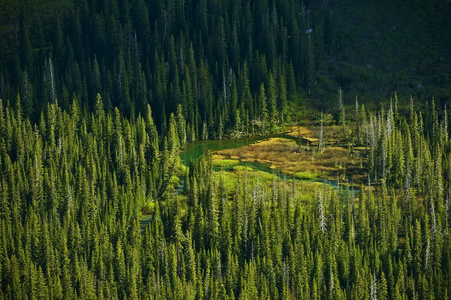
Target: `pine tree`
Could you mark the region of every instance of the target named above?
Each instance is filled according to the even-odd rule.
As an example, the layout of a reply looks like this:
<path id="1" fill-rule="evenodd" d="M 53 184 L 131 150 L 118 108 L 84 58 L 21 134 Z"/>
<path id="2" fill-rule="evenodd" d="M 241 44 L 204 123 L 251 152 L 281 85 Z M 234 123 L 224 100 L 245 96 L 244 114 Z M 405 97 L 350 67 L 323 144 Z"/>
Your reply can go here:
<path id="1" fill-rule="evenodd" d="M 177 131 L 179 135 L 180 147 L 183 148 L 187 141 L 186 124 L 185 118 L 184 117 L 182 113 L 182 106 L 179 104 L 177 108 Z"/>
<path id="2" fill-rule="evenodd" d="M 343 92 L 341 87 L 340 86 L 338 93 L 339 114 L 339 120 L 342 126 L 343 134 L 344 137 L 346 137 L 345 120 L 345 109 L 343 101 Z"/>
<path id="3" fill-rule="evenodd" d="M 321 112 L 321 118 L 320 129 L 318 147 L 319 147 L 318 150 L 319 153 L 323 153 L 325 148 L 324 142 L 323 131 L 323 120 L 324 118 L 322 110 Z"/>
<path id="4" fill-rule="evenodd" d="M 260 86 L 260 90 L 258 98 L 258 105 L 261 109 L 261 127 L 262 133 L 266 133 L 267 131 L 268 121 L 268 117 L 267 100 L 265 92 L 264 84 L 262 83 Z"/>
<path id="5" fill-rule="evenodd" d="M 326 232 L 327 228 L 326 214 L 323 196 L 323 195 L 320 189 L 318 192 L 318 201 L 319 217 L 320 229 L 323 234 Z"/>
<path id="6" fill-rule="evenodd" d="M 276 85 L 274 77 L 272 73 L 272 71 L 269 76 L 268 89 L 268 94 L 267 98 L 268 104 L 268 110 L 269 126 L 271 131 L 274 131 L 275 129 L 276 122 L 277 106 Z"/>
<path id="7" fill-rule="evenodd" d="M 170 116 L 169 122 L 168 141 L 168 145 L 169 153 L 170 153 L 172 157 L 180 148 L 179 134 L 177 128 L 177 122 L 175 117 L 173 113 Z"/>

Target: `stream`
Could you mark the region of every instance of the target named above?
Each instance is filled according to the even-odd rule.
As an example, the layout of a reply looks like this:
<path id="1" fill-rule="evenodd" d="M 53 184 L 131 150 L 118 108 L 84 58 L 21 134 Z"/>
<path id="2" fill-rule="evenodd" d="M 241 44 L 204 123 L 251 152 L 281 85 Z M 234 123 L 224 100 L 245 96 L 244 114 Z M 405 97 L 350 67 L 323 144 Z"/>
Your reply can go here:
<path id="1" fill-rule="evenodd" d="M 189 166 L 190 162 L 196 162 L 202 155 L 206 154 L 210 151 L 215 151 L 238 148 L 271 138 L 283 138 L 298 141 L 297 137 L 289 135 L 285 133 L 275 134 L 260 136 L 242 138 L 238 139 L 218 140 L 204 140 L 192 142 L 187 144 L 185 149 L 180 154 L 180 159 L 185 166 Z M 239 164 L 227 167 L 213 167 L 214 171 L 233 171 L 233 167 L 240 166 L 249 167 L 255 170 L 265 172 L 276 175 L 278 177 L 282 180 L 293 180 L 299 182 L 316 182 L 323 183 L 337 190 L 339 189 L 340 185 L 338 181 L 318 178 L 316 179 L 302 179 L 282 173 L 280 169 L 271 169 L 269 163 L 247 162 L 240 161 Z M 359 190 L 351 187 L 350 189 L 351 193 L 358 193 Z M 184 186 L 184 178 L 181 178 L 181 186 Z M 177 188 L 178 192 L 183 191 L 183 188 Z"/>
<path id="2" fill-rule="evenodd" d="M 271 138 L 284 138 L 298 141 L 298 137 L 291 136 L 284 133 L 276 134 L 235 139 L 219 140 L 203 140 L 187 143 L 184 150 L 179 154 L 181 161 L 185 166 L 189 166 L 191 162 L 195 163 L 201 156 L 206 154 L 210 151 L 215 151 L 238 148 Z M 319 179 L 302 179 L 282 173 L 280 169 L 271 169 L 269 163 L 249 162 L 240 161 L 239 164 L 227 167 L 214 167 L 213 171 L 228 171 L 232 172 L 234 167 L 239 166 L 249 167 L 255 170 L 269 173 L 275 175 L 282 180 L 293 180 L 297 182 L 316 182 L 325 184 L 337 190 L 339 189 L 340 185 L 338 181 L 318 178 Z M 151 219 L 151 215 L 142 215 L 140 220 L 142 231 Z M 185 177 L 180 177 L 180 185 L 176 188 L 176 192 L 180 194 L 183 192 L 185 184 Z M 349 188 L 351 193 L 358 193 L 359 189 Z"/>
<path id="3" fill-rule="evenodd" d="M 231 149 L 243 147 L 257 142 L 271 138 L 284 138 L 293 140 L 297 141 L 299 139 L 293 136 L 284 133 L 279 134 L 275 134 L 259 136 L 239 138 L 239 139 L 210 140 L 202 140 L 189 143 L 186 144 L 186 148 L 180 153 L 180 158 L 182 162 L 185 166 L 189 165 L 191 161 L 196 162 L 201 156 L 205 154 L 209 151 L 215 151 Z"/>

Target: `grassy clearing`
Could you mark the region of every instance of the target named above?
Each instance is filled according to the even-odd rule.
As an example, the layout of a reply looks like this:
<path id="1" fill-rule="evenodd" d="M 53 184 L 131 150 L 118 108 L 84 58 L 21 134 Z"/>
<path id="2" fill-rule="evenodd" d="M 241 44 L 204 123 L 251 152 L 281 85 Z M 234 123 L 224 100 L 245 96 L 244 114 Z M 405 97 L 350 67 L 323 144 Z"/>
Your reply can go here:
<path id="1" fill-rule="evenodd" d="M 287 134 L 291 136 L 296 137 L 300 136 L 314 144 L 318 143 L 320 132 L 320 126 L 307 125 L 305 126 L 293 126 L 289 128 Z M 323 126 L 324 143 L 328 144 L 335 143 L 341 141 L 343 136 L 343 130 L 342 126 L 334 125 L 330 125 L 326 126 Z"/>
<path id="2" fill-rule="evenodd" d="M 230 197 L 240 183 L 247 182 L 247 191 L 253 191 L 258 183 L 260 192 L 265 194 L 265 205 L 273 205 L 277 206 L 281 204 L 272 202 L 271 203 L 272 193 L 275 190 L 282 193 L 290 194 L 291 210 L 294 211 L 295 203 L 299 201 L 301 210 L 306 211 L 311 210 L 312 206 L 316 205 L 318 193 L 318 189 L 326 191 L 332 191 L 333 187 L 316 182 L 282 181 L 277 176 L 273 176 L 265 172 L 250 170 L 247 167 L 243 169 L 238 168 L 239 172 L 230 172 L 224 171 L 214 172 L 216 184 L 218 184 L 222 176 L 228 201 L 226 203 L 230 208 L 233 204 L 234 199 Z"/>
<path id="3" fill-rule="evenodd" d="M 277 169 L 285 174 L 295 176 L 300 179 L 315 179 L 320 178 L 332 180 L 338 179 L 343 182 L 349 177 L 355 183 L 363 182 L 366 178 L 361 161 L 361 157 L 364 153 L 364 149 L 355 149 L 353 154 L 348 147 L 340 146 L 334 142 L 340 142 L 341 132 L 341 126 L 324 126 L 324 136 L 328 141 L 335 140 L 328 145 L 323 153 L 318 153 L 316 141 L 319 130 L 319 126 L 300 126 L 300 132 L 303 137 L 315 142 L 308 149 L 308 151 L 299 151 L 299 146 L 295 140 L 280 138 L 273 138 L 239 148 L 223 150 L 213 152 L 213 161 L 215 164 L 215 158 L 219 158 L 217 164 L 230 163 L 231 160 L 238 165 L 238 159 L 242 162 L 256 162 L 264 164 L 269 164 L 270 169 Z M 298 133 L 292 130 L 289 134 L 294 136 Z"/>
<path id="4" fill-rule="evenodd" d="M 265 191 L 266 198 L 269 202 L 273 190 L 289 195 L 294 209 L 294 202 L 300 201 L 302 210 L 308 210 L 316 203 L 319 189 L 329 192 L 334 189 L 330 185 L 314 181 L 307 181 L 321 178 L 321 173 L 310 171 L 300 171 L 292 174 L 299 179 L 307 180 L 305 181 L 299 181 L 288 178 L 284 181 L 277 175 L 267 171 L 258 170 L 251 165 L 240 165 L 238 164 L 226 170 L 220 170 L 214 173 L 216 186 L 222 180 L 227 195 L 231 195 L 236 189 L 239 184 L 245 182 L 249 191 L 254 190 L 256 184 L 260 185 L 259 191 Z M 281 139 L 277 139 L 277 141 L 271 140 L 266 142 L 253 145 L 254 147 L 263 146 L 259 150 L 268 149 L 268 145 L 274 145 L 273 149 L 283 149 L 282 145 L 290 145 L 292 141 Z M 215 153 L 212 157 L 214 165 L 216 160 L 219 165 L 226 159 L 227 155 Z M 256 155 L 257 151 L 253 152 L 251 147 L 246 153 L 247 155 L 252 154 Z M 236 159 L 234 163 L 241 162 Z M 232 205 L 231 200 L 227 205 Z M 225 151 L 234 151 L 233 150 L 223 150 Z M 269 155 L 267 158 L 271 158 Z"/>
<path id="5" fill-rule="evenodd" d="M 280 167 L 281 165 L 289 163 L 288 159 L 287 154 L 295 152 L 298 147 L 295 141 L 286 139 L 278 138 L 274 138 L 255 144 L 253 144 L 239 148 L 218 151 L 215 153 L 229 157 L 239 157 L 241 161 L 248 162 L 270 163 L 273 167 Z"/>
<path id="6" fill-rule="evenodd" d="M 221 176 L 225 186 L 226 193 L 231 194 L 235 190 L 238 182 L 246 181 L 250 187 L 258 180 L 261 184 L 266 185 L 279 180 L 278 176 L 262 171 L 258 171 L 250 167 L 242 166 L 235 166 L 232 171 L 222 171 L 214 172 L 215 177 L 217 182 L 220 182 Z"/>
<path id="7" fill-rule="evenodd" d="M 240 162 L 239 160 L 233 159 L 212 159 L 212 163 L 213 167 L 225 167 L 223 168 L 235 166 L 239 164 Z"/>
<path id="8" fill-rule="evenodd" d="M 294 174 L 297 178 L 302 179 L 315 179 L 319 177 L 319 174 L 315 172 L 304 172 L 300 171 L 302 172 L 297 172 Z"/>
<path id="9" fill-rule="evenodd" d="M 254 172 L 254 169 L 250 167 L 244 166 L 236 166 L 235 168 L 234 166 L 234 171 L 239 172 Z"/>

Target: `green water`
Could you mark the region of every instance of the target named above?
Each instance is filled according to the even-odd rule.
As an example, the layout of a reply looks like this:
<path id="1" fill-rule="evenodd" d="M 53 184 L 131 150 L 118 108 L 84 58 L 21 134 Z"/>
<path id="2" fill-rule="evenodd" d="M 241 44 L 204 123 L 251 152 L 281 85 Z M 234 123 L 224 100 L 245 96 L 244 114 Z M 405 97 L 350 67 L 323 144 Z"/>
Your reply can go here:
<path id="1" fill-rule="evenodd" d="M 144 234 L 145 229 L 148 224 L 152 219 L 153 218 L 153 214 L 142 214 L 139 220 L 140 223 L 141 233 Z"/>
<path id="2" fill-rule="evenodd" d="M 190 162 L 195 162 L 203 155 L 210 151 L 215 151 L 238 148 L 242 147 L 264 140 L 275 137 L 291 139 L 292 140 L 298 140 L 298 138 L 283 133 L 281 134 L 276 134 L 263 136 L 249 137 L 237 139 L 219 140 L 208 140 L 196 141 L 191 143 L 187 143 L 184 150 L 179 155 L 182 162 L 185 166 L 189 166 Z M 226 167 L 214 167 L 214 171 L 227 171 L 232 172 L 234 167 L 239 166 L 249 167 L 257 171 L 261 171 L 276 175 L 280 179 L 285 181 L 292 180 L 299 182 L 316 182 L 323 183 L 335 189 L 339 189 L 339 184 L 337 181 L 324 179 L 300 179 L 283 173 L 278 169 L 271 169 L 269 163 L 247 162 L 240 161 L 239 164 Z M 143 232 L 146 226 L 153 216 L 150 215 L 143 215 L 140 219 L 141 230 Z M 180 184 L 176 191 L 179 195 L 183 192 L 185 183 L 185 178 L 180 176 Z M 359 189 L 350 188 L 350 193 L 358 193 Z"/>
<path id="3" fill-rule="evenodd" d="M 292 140 L 299 140 L 295 137 L 283 133 L 277 134 L 244 138 L 223 140 L 205 140 L 188 143 L 185 149 L 180 153 L 180 157 L 183 164 L 187 167 L 192 162 L 196 162 L 200 157 L 210 151 L 215 151 L 238 148 L 245 146 L 264 140 L 275 137 L 291 139 Z M 292 180 L 306 182 L 316 182 L 323 183 L 332 187 L 335 189 L 339 189 L 340 185 L 337 181 L 318 178 L 319 179 L 302 179 L 282 173 L 279 169 L 271 169 L 269 163 L 245 162 L 240 161 L 239 164 L 226 167 L 214 167 L 214 171 L 233 171 L 233 168 L 237 166 L 249 167 L 257 171 L 261 171 L 276 175 L 283 180 Z M 350 188 L 351 192 L 358 193 L 358 189 Z M 181 178 L 183 184 L 184 178 Z"/>

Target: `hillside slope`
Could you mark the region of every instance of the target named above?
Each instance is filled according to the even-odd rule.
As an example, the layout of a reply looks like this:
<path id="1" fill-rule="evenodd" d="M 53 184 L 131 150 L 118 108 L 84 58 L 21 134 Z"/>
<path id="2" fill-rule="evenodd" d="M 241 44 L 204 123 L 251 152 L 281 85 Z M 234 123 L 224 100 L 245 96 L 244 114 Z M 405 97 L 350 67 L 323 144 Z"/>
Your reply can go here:
<path id="1" fill-rule="evenodd" d="M 334 15 L 337 51 L 333 58 L 333 63 L 329 64 L 331 68 L 331 75 L 344 89 L 357 94 L 390 96 L 395 90 L 399 93 L 421 97 L 427 97 L 434 96 L 443 101 L 450 98 L 451 68 L 451 2 L 442 0 L 426 1 L 358 1 L 347 0 L 329 2 L 325 7 Z"/>

